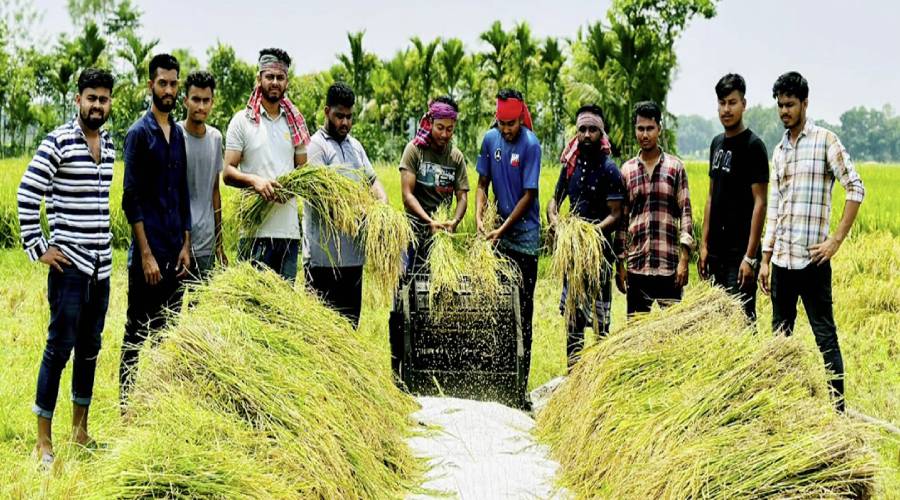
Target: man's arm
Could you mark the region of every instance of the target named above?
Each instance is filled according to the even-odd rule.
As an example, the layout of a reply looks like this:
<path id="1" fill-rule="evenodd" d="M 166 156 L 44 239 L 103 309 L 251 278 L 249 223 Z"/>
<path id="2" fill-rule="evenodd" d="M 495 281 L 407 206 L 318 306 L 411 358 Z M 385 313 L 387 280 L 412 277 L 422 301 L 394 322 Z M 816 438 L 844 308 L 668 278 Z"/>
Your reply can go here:
<path id="1" fill-rule="evenodd" d="M 212 201 L 214 213 L 215 227 L 215 253 L 220 265 L 224 266 L 228 264 L 227 257 L 224 248 L 224 242 L 222 218 L 222 209 L 219 178 L 217 174 L 213 186 L 213 194 Z"/>
<path id="2" fill-rule="evenodd" d="M 565 179 L 567 167 L 564 164 L 561 169 L 560 175 L 555 186 L 553 195 L 548 202 L 546 209 L 546 214 L 551 232 L 553 231 L 558 221 L 559 209 L 567 196 L 567 192 L 565 183 Z"/>
<path id="3" fill-rule="evenodd" d="M 467 198 L 468 191 L 464 190 L 457 190 L 455 194 L 457 202 L 456 210 L 454 215 L 454 219 L 451 223 L 449 231 L 454 232 L 463 219 L 467 209 Z"/>
<path id="4" fill-rule="evenodd" d="M 487 239 L 491 241 L 495 241 L 501 237 L 509 228 L 525 215 L 537 196 L 537 189 L 526 189 L 523 195 L 519 200 L 511 213 L 503 222 L 500 227 L 487 234 Z"/>
<path id="5" fill-rule="evenodd" d="M 374 178 L 371 184 L 370 190 L 375 199 L 383 203 L 388 203 L 388 199 L 385 188 L 378 178 Z"/>
<path id="6" fill-rule="evenodd" d="M 707 259 L 708 257 L 708 243 L 710 228 L 710 221 L 712 213 L 712 202 L 715 179 L 711 177 L 709 181 L 709 187 L 707 199 L 705 205 L 699 256 L 697 265 L 699 276 L 703 279 L 708 279 Z"/>
<path id="7" fill-rule="evenodd" d="M 682 168 L 678 177 L 677 194 L 678 207 L 680 211 L 680 257 L 678 266 L 676 270 L 676 284 L 682 287 L 688 285 L 689 273 L 688 269 L 691 249 L 693 245 L 693 228 L 692 213 L 686 169 Z"/>
<path id="8" fill-rule="evenodd" d="M 780 199 L 777 158 L 778 154 L 778 146 L 773 153 L 771 173 L 770 178 L 773 182 L 769 189 L 766 213 L 766 222 L 762 244 L 763 255 L 758 274 L 758 282 L 763 293 L 767 295 L 770 293 L 769 279 L 770 271 L 770 263 L 774 249 L 778 210 L 780 203 Z"/>
<path id="9" fill-rule="evenodd" d="M 59 167 L 60 154 L 55 139 L 48 135 L 42 142 L 23 175 L 17 191 L 17 205 L 21 239 L 24 250 L 32 261 L 40 261 L 62 273 L 64 265 L 71 265 L 71 263 L 56 246 L 50 246 L 43 232 L 40 221 L 40 212 L 41 202 L 51 190 L 53 179 Z"/>
<path id="10" fill-rule="evenodd" d="M 487 191 L 490 185 L 491 179 L 485 175 L 479 175 L 478 185 L 476 191 L 476 210 L 475 215 L 477 232 L 480 234 L 485 234 L 483 219 L 483 213 L 488 199 L 488 195 Z"/>
<path id="11" fill-rule="evenodd" d="M 827 150 L 826 159 L 828 168 L 845 189 L 845 205 L 841 219 L 835 232 L 823 242 L 813 245 L 809 248 L 812 261 L 820 265 L 830 260 L 836 253 L 842 243 L 849 233 L 856 218 L 865 194 L 864 186 L 846 150 L 834 134 L 829 133 L 827 140 Z"/>
<path id="12" fill-rule="evenodd" d="M 768 183 L 755 183 L 751 185 L 751 189 L 754 201 L 749 238 L 745 256 L 750 259 L 755 259 L 759 248 L 763 226 L 766 216 L 766 195 Z M 740 288 L 747 288 L 752 284 L 756 273 L 746 261 L 742 260 L 738 274 L 738 284 Z"/>

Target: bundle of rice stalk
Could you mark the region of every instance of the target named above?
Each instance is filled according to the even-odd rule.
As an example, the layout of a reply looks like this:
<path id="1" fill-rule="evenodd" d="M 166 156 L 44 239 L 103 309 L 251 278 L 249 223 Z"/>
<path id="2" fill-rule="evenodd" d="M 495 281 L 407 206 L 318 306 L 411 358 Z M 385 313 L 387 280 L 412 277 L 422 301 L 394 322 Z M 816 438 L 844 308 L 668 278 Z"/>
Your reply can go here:
<path id="1" fill-rule="evenodd" d="M 276 203 L 284 203 L 294 197 L 303 198 L 316 211 L 320 214 L 324 225 L 325 234 L 329 237 L 334 237 L 339 233 L 353 236 L 357 234 L 367 209 L 374 201 L 365 183 L 352 171 L 338 167 L 314 165 L 307 165 L 293 170 L 277 179 L 281 187 L 276 189 L 274 202 L 267 201 L 255 192 L 244 191 L 238 209 L 238 219 L 247 233 L 254 234 L 266 219 Z"/>
<path id="2" fill-rule="evenodd" d="M 440 317 L 450 308 L 457 293 L 461 291 L 463 277 L 467 275 L 466 266 L 466 256 L 458 246 L 459 239 L 456 235 L 443 231 L 439 231 L 432 235 L 427 258 L 429 270 L 429 281 L 428 300 L 431 314 L 436 318 Z M 448 208 L 440 207 L 433 216 L 434 219 L 442 221 L 450 220 Z"/>
<path id="3" fill-rule="evenodd" d="M 379 363 L 373 346 L 360 341 L 347 321 L 306 291 L 295 291 L 275 274 L 241 263 L 215 276 L 208 284 L 187 292 L 193 304 L 165 334 L 161 345 L 144 353 L 131 403 L 133 430 L 114 447 L 101 479 L 115 491 L 160 491 L 161 484 L 178 484 L 177 491 L 196 491 L 202 488 L 186 479 L 190 456 L 214 472 L 203 489 L 236 484 L 230 473 L 242 467 L 251 467 L 259 482 L 244 495 L 259 497 L 378 498 L 397 497 L 417 487 L 423 464 L 412 456 L 404 439 L 411 433 L 409 416 L 416 403 L 393 385 L 387 363 Z M 178 443 L 186 442 L 172 461 L 161 455 L 157 447 L 141 452 L 147 458 L 122 461 L 121 457 L 135 455 L 149 435 L 166 444 L 160 433 L 167 433 Z M 215 425 L 206 422 L 207 412 L 219 419 Z M 213 429 L 194 440 L 199 429 Z"/>
<path id="4" fill-rule="evenodd" d="M 467 259 L 469 263 L 468 271 L 469 275 L 469 281 L 473 294 L 477 295 L 479 302 L 491 306 L 491 299 L 499 295 L 504 281 L 515 284 L 520 281 L 518 269 L 508 258 L 498 252 L 494 244 L 484 238 L 476 237 L 469 247 Z M 482 212 L 484 232 L 488 233 L 496 229 L 499 221 L 496 203 L 488 202 Z"/>
<path id="5" fill-rule="evenodd" d="M 602 299 L 602 283 L 610 277 L 612 272 L 612 264 L 608 262 L 604 250 L 611 246 L 598 226 L 571 213 L 560 215 L 557 226 L 556 241 L 550 268 L 553 277 L 566 285 L 567 291 L 564 309 L 567 322 L 571 322 L 580 307 L 592 312 L 595 301 Z M 598 329 L 596 314 L 591 314 L 594 321 L 594 330 Z"/>
<path id="6" fill-rule="evenodd" d="M 650 314 L 586 351 L 570 377 L 538 417 L 537 434 L 551 446 L 551 453 L 562 465 L 561 482 L 579 497 L 635 498 L 866 498 L 871 496 L 878 465 L 869 444 L 871 431 L 836 413 L 829 398 L 820 356 L 806 347 L 800 339 L 754 335 L 744 322 L 739 302 L 718 289 L 703 286 L 690 289 L 682 303 Z"/>
<path id="7" fill-rule="evenodd" d="M 401 256 L 416 240 L 412 227 L 406 213 L 393 207 L 386 203 L 375 203 L 370 208 L 363 223 L 361 235 L 365 242 L 365 271 L 381 291 L 380 297 L 392 299 L 403 271 Z"/>

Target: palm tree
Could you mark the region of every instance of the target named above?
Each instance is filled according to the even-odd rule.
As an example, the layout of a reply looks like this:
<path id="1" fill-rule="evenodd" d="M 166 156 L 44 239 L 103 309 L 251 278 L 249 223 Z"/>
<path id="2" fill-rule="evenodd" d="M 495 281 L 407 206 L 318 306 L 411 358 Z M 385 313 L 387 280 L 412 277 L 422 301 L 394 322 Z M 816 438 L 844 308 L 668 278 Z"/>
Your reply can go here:
<path id="1" fill-rule="evenodd" d="M 465 54 L 462 41 L 456 38 L 453 38 L 442 41 L 441 50 L 437 56 L 440 66 L 443 70 L 443 86 L 448 95 L 455 99 L 458 84 L 460 80 L 463 70 L 463 61 Z"/>
<path id="2" fill-rule="evenodd" d="M 417 55 L 417 65 L 423 98 L 422 109 L 426 107 L 431 95 L 431 91 L 434 80 L 434 67 L 435 55 L 441 39 L 435 39 L 426 44 L 417 36 L 410 39 L 415 48 Z"/>
<path id="3" fill-rule="evenodd" d="M 538 49 L 532 38 L 529 25 L 524 21 L 515 26 L 512 37 L 515 42 L 515 58 L 518 68 L 518 78 L 522 91 L 526 98 L 528 97 L 528 86 L 532 70 L 536 64 L 534 59 L 537 54 Z"/>
<path id="4" fill-rule="evenodd" d="M 483 63 L 487 68 L 487 77 L 495 82 L 498 88 L 502 86 L 502 82 L 505 81 L 505 70 L 504 61 L 507 54 L 507 49 L 510 44 L 510 37 L 503 29 L 500 21 L 495 21 L 489 30 L 481 33 L 480 39 L 486 42 L 490 45 L 490 50 L 483 54 Z"/>
<path id="5" fill-rule="evenodd" d="M 564 127 L 562 123 L 564 106 L 563 91 L 561 76 L 561 70 L 565 60 L 557 38 L 547 37 L 539 52 L 541 62 L 540 69 L 543 80 L 547 83 L 550 102 L 550 106 L 553 123 L 553 140 L 560 147 L 560 137 Z"/>
<path id="6" fill-rule="evenodd" d="M 127 30 L 122 33 L 122 39 L 124 47 L 117 52 L 118 56 L 127 61 L 132 68 L 133 74 L 135 78 L 134 83 L 139 83 L 149 78 L 146 72 L 149 59 L 153 49 L 159 44 L 159 39 L 154 39 L 144 43 L 132 30 Z"/>
<path id="7" fill-rule="evenodd" d="M 349 76 L 350 81 L 357 96 L 364 105 L 369 99 L 372 89 L 369 80 L 372 72 L 377 66 L 378 60 L 374 54 L 366 53 L 363 47 L 363 38 L 365 30 L 354 33 L 348 33 L 347 36 L 350 47 L 350 54 L 340 54 L 338 58 L 344 69 Z"/>

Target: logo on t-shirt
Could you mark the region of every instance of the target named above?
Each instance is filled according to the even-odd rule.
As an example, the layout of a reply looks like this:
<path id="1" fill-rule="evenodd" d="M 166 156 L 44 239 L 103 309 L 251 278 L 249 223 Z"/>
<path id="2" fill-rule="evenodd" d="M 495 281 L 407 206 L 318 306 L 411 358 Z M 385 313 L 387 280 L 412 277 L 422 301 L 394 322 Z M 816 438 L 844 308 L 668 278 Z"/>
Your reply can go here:
<path id="1" fill-rule="evenodd" d="M 732 152 L 719 149 L 716 153 L 714 157 L 713 164 L 713 170 L 720 170 L 725 173 L 730 173 L 731 170 Z"/>
<path id="2" fill-rule="evenodd" d="M 499 148 L 497 148 L 494 153 L 494 158 L 497 162 L 501 161 L 501 149 Z"/>
<path id="3" fill-rule="evenodd" d="M 511 157 L 510 163 L 512 167 L 518 167 L 520 164 L 520 158 L 519 154 L 513 153 Z"/>

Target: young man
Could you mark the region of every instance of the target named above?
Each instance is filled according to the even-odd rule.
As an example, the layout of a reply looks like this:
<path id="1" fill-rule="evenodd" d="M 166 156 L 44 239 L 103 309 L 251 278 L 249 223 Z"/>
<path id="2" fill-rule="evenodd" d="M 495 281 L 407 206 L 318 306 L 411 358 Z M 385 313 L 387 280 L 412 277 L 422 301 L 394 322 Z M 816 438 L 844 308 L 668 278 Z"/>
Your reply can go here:
<path id="1" fill-rule="evenodd" d="M 453 232 L 465 215 L 469 188 L 465 158 L 461 151 L 451 142 L 458 116 L 458 105 L 450 96 L 439 96 L 431 102 L 428 110 L 420 122 L 416 135 L 405 148 L 400 163 L 402 197 L 406 212 L 413 218 L 418 243 L 409 253 L 408 271 L 413 272 L 421 267 L 426 258 L 431 234 L 441 230 Z M 441 204 L 451 204 L 455 194 L 456 206 L 452 221 L 436 221 L 431 217 Z"/>
<path id="2" fill-rule="evenodd" d="M 540 220 L 538 192 L 541 161 L 541 145 L 533 132 L 530 113 L 520 92 L 504 88 L 497 94 L 496 127 L 488 131 L 483 139 L 476 169 L 479 175 L 478 187 L 476 193 L 476 221 L 478 232 L 490 241 L 498 243 L 499 250 L 518 266 L 521 273 L 520 304 L 524 350 L 525 366 L 530 367 L 532 335 L 533 299 L 537 276 L 538 255 L 540 244 Z M 488 200 L 488 190 L 491 186 L 503 222 L 498 228 L 486 233 L 484 228 L 483 213 Z M 524 386 L 527 386 L 528 369 Z"/>
<path id="3" fill-rule="evenodd" d="M 33 409 L 37 416 L 38 437 L 35 452 L 44 467 L 50 467 L 54 458 L 51 434 L 52 422 L 62 372 L 74 348 L 72 383 L 72 440 L 80 445 L 92 444 L 87 426 L 96 366 L 109 299 L 111 264 L 111 246 L 109 194 L 116 151 L 107 132 L 100 129 L 109 116 L 114 79 L 108 71 L 89 68 L 82 71 L 78 79 L 78 93 L 75 98 L 78 114 L 75 119 L 50 132 L 42 142 L 23 176 L 17 192 L 19 221 L 23 246 L 30 259 L 48 265 L 48 300 L 50 308 L 48 335 L 38 376 L 36 400 Z M 49 240 L 44 236 L 40 221 L 40 205 L 45 200 L 50 232 Z M 91 183 L 84 184 L 82 179 L 91 179 Z"/>
<path id="4" fill-rule="evenodd" d="M 141 345 L 151 336 L 167 325 L 167 311 L 179 311 L 183 293 L 181 284 L 190 269 L 191 229 L 190 201 L 188 192 L 184 135 L 170 114 L 176 103 L 179 80 L 179 62 L 170 54 L 158 54 L 150 60 L 148 87 L 153 99 L 150 110 L 130 127 L 125 138 L 125 167 L 122 206 L 133 232 L 128 255 L 128 304 L 120 367 L 120 399 L 124 410 L 131 387 Z"/>
<path id="5" fill-rule="evenodd" d="M 288 87 L 291 58 L 280 48 L 261 49 L 258 63 L 257 84 L 251 95 L 246 109 L 238 111 L 231 120 L 226 136 L 224 180 L 227 185 L 251 189 L 269 201 L 274 200 L 277 178 L 306 163 L 306 146 L 311 140 L 303 117 L 285 94 Z M 293 198 L 287 202 L 274 208 L 255 234 L 241 234 L 237 258 L 268 267 L 289 281 L 296 278 L 300 233 L 297 200 Z"/>
<path id="6" fill-rule="evenodd" d="M 688 283 L 688 267 L 693 240 L 691 211 L 687 175 L 683 162 L 673 155 L 664 153 L 658 143 L 661 126 L 661 110 L 655 102 L 645 101 L 635 105 L 634 119 L 635 133 L 640 149 L 639 155 L 624 164 L 622 170 L 627 192 L 626 203 L 628 208 L 627 255 L 627 311 L 629 315 L 650 311 L 654 301 L 663 307 L 672 302 L 680 301 L 683 287 Z"/>
<path id="7" fill-rule="evenodd" d="M 699 275 L 724 288 L 743 302 L 746 315 L 752 323 L 756 318 L 756 275 L 761 254 L 760 240 L 765 218 L 768 181 L 768 155 L 764 142 L 743 124 L 742 117 L 746 104 L 745 96 L 746 86 L 743 78 L 736 74 L 726 74 L 715 86 L 720 121 L 725 131 L 714 138 L 710 146 L 709 193 L 706 204 L 698 266 Z"/>
<path id="8" fill-rule="evenodd" d="M 553 196 L 547 205 L 547 217 L 552 229 L 557 225 L 559 208 L 568 196 L 570 200 L 570 212 L 597 225 L 610 243 L 614 241 L 614 234 L 621 222 L 625 195 L 624 181 L 615 163 L 609 156 L 610 150 L 605 135 L 601 108 L 593 103 L 580 107 L 576 116 L 576 148 L 568 147 L 560 157 L 562 165 Z M 578 304 L 573 321 L 567 325 L 567 357 L 569 369 L 575 364 L 584 345 L 584 329 L 595 317 L 599 331 L 594 333 L 600 339 L 609 333 L 612 290 L 612 272 L 604 276 L 600 296 L 594 304 Z M 564 312 L 568 286 L 564 283 L 559 309 Z M 615 263 L 616 256 L 611 246 L 605 251 L 608 262 Z"/>
<path id="9" fill-rule="evenodd" d="M 806 79 L 796 72 L 788 72 L 778 77 L 772 89 L 786 131 L 782 140 L 775 148 L 772 158 L 772 188 L 769 193 L 766 230 L 763 242 L 763 258 L 759 273 L 759 282 L 763 292 L 772 296 L 773 316 L 773 329 L 791 335 L 796 318 L 798 298 L 802 299 L 817 344 L 823 356 L 825 365 L 836 377 L 829 382 L 839 411 L 844 411 L 844 368 L 833 315 L 830 261 L 849 233 L 865 194 L 864 186 L 847 152 L 835 134 L 808 121 L 806 116 L 809 88 Z M 835 178 L 839 181 L 846 191 L 844 211 L 834 234 L 829 235 L 832 193 Z"/>
<path id="10" fill-rule="evenodd" d="M 358 325 L 361 310 L 364 251 L 362 243 L 352 236 L 328 234 L 323 228 L 321 217 L 310 204 L 305 203 L 303 213 L 303 255 L 305 275 L 309 286 L 319 294 L 326 303 L 350 320 L 355 329 Z M 355 95 L 349 86 L 340 82 L 329 86 L 324 113 L 326 120 L 325 125 L 313 134 L 308 148 L 309 164 L 341 167 L 343 175 L 358 180 L 365 177 L 374 196 L 383 203 L 388 201 L 382 184 L 377 180 L 375 172 L 362 145 L 351 134 Z"/>
<path id="11" fill-rule="evenodd" d="M 187 114 L 186 119 L 178 124 L 184 132 L 187 166 L 188 187 L 192 220 L 192 229 L 191 234 L 193 267 L 190 275 L 197 279 L 205 279 L 212 270 L 217 261 L 223 265 L 227 264 L 222 234 L 221 201 L 219 182 L 219 176 L 223 169 L 223 139 L 219 130 L 205 123 L 214 103 L 215 80 L 212 74 L 205 71 L 194 71 L 186 77 L 184 104 Z"/>

